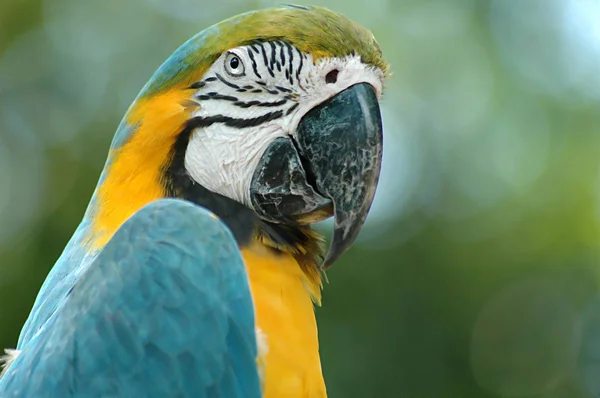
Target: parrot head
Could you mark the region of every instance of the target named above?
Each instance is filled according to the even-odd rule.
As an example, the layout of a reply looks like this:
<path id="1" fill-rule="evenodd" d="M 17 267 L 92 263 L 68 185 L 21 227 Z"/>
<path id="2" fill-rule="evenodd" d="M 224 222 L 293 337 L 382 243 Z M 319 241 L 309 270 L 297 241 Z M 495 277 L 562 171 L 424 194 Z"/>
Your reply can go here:
<path id="1" fill-rule="evenodd" d="M 125 116 L 113 141 L 108 160 L 89 211 L 93 213 L 95 238 L 104 243 L 125 219 L 151 200 L 163 197 L 178 197 L 208 208 L 227 224 L 240 244 L 255 238 L 276 249 L 311 256 L 323 268 L 329 267 L 348 249 L 360 231 L 372 203 L 380 172 L 382 152 L 382 126 L 379 103 L 388 68 L 373 34 L 345 17 L 323 8 L 288 6 L 243 14 L 224 21 L 200 33 L 181 46 L 158 70 L 142 90 Z M 333 239 L 324 257 L 319 236 L 310 229 L 310 225 L 334 217 Z"/>

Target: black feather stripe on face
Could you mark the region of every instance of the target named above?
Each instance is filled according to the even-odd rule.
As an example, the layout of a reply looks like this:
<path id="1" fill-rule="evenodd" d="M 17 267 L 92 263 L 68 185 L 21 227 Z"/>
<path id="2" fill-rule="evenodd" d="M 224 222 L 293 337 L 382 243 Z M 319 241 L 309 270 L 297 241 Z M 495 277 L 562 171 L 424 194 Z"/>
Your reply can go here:
<path id="1" fill-rule="evenodd" d="M 259 222 L 258 218 L 254 212 L 242 204 L 217 193 L 211 191 L 194 181 L 189 175 L 185 167 L 185 156 L 191 134 L 199 127 L 215 123 L 218 117 L 210 119 L 202 119 L 194 118 L 189 120 L 178 136 L 171 150 L 170 161 L 163 170 L 163 185 L 168 197 L 185 199 L 206 208 L 216 214 L 231 230 L 237 242 L 241 246 L 249 243 Z"/>
<path id="2" fill-rule="evenodd" d="M 168 197 L 178 198 L 190 201 L 215 213 L 231 230 L 239 246 L 246 246 L 256 239 L 266 244 L 277 252 L 284 252 L 299 255 L 298 247 L 303 247 L 308 250 L 301 250 L 306 253 L 314 253 L 315 259 L 310 256 L 302 261 L 308 268 L 309 264 L 320 264 L 323 253 L 320 238 L 307 227 L 290 226 L 271 223 L 259 219 L 253 210 L 236 201 L 206 188 L 192 179 L 185 168 L 185 156 L 190 138 L 196 129 L 210 126 L 216 123 L 222 123 L 232 127 L 241 128 L 256 126 L 282 116 L 282 110 L 265 114 L 261 117 L 246 119 L 236 119 L 218 115 L 210 117 L 196 117 L 189 119 L 177 138 L 171 150 L 170 161 L 163 170 L 163 185 Z"/>

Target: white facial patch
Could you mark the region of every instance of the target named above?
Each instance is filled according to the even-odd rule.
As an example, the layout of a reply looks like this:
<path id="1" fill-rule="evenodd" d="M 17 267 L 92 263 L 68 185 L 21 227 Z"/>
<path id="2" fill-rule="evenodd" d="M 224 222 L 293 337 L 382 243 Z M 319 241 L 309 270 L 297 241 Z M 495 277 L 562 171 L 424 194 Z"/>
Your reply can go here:
<path id="1" fill-rule="evenodd" d="M 254 172 L 263 153 L 267 147 L 274 138 L 285 134 L 281 128 L 275 125 L 265 126 L 259 130 L 261 134 L 247 134 L 247 131 L 217 124 L 199 129 L 194 133 L 189 142 L 185 158 L 185 166 L 190 176 L 197 182 L 210 190 L 249 206 L 250 186 Z"/>
<path id="2" fill-rule="evenodd" d="M 367 83 L 373 86 L 378 97 L 381 97 L 384 74 L 380 69 L 363 63 L 357 54 L 341 58 L 327 58 L 314 62 L 311 55 L 303 53 L 286 43 L 278 42 L 254 44 L 233 49 L 222 55 L 205 74 L 193 99 L 201 105 L 193 116 L 204 121 L 191 135 L 185 155 L 185 166 L 188 173 L 195 181 L 208 189 L 237 201 L 251 208 L 250 199 L 250 187 L 254 173 L 265 150 L 275 138 L 294 134 L 297 126 L 304 115 L 311 109 L 356 83 Z"/>

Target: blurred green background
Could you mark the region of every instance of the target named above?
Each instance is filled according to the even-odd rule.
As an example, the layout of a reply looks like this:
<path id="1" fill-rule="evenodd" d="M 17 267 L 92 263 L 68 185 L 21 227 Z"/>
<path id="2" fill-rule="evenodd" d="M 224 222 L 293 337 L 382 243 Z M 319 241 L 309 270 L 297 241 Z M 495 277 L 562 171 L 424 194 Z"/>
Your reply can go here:
<path id="1" fill-rule="evenodd" d="M 568 398 L 600 396 L 600 0 L 463 0 L 459 1 L 375 0 L 364 1 L 324 0 L 318 3 L 348 16 L 374 31 L 394 72 L 387 85 L 383 105 L 385 136 L 384 170 L 372 213 L 358 243 L 329 273 L 330 283 L 325 287 L 323 308 L 318 309 L 323 366 L 331 397 L 509 397 Z M 0 347 L 13 347 L 42 282 L 80 220 L 102 168 L 112 135 L 127 107 L 156 68 L 186 39 L 208 26 L 234 14 L 279 3 L 273 1 L 205 0 L 2 0 L 0 12 Z"/>

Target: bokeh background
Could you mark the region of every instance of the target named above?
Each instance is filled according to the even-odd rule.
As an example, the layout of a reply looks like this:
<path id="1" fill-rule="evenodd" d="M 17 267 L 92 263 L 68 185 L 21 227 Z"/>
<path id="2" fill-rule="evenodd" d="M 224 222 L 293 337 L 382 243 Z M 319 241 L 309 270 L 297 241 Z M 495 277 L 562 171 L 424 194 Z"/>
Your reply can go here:
<path id="1" fill-rule="evenodd" d="M 374 31 L 395 74 L 388 80 L 383 107 L 385 134 L 384 170 L 372 213 L 357 245 L 330 271 L 322 308 L 318 309 L 324 371 L 331 397 L 494 397 L 583 398 L 600 396 L 600 2 L 596 0 L 371 0 L 365 1 L 323 0 L 318 3 L 345 14 Z M 13 347 L 41 283 L 80 220 L 99 176 L 113 133 L 131 101 L 156 68 L 189 36 L 233 14 L 280 3 L 271 1 L 199 0 L 4 0 L 0 2 L 0 347 Z"/>

